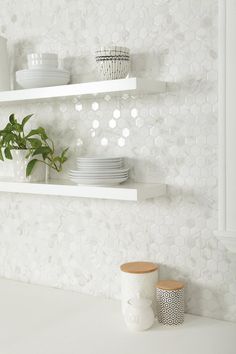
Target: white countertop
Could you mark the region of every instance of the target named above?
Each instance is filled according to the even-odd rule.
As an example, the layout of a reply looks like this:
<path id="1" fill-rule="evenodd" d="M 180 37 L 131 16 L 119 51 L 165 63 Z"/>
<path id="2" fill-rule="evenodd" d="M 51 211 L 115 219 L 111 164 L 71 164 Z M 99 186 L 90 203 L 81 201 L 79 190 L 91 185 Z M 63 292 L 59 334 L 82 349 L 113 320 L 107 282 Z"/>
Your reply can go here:
<path id="1" fill-rule="evenodd" d="M 0 354 L 236 354 L 236 323 L 225 322 L 191 315 L 186 315 L 185 325 L 174 327 L 166 327 L 156 324 L 151 330 L 144 332 L 131 332 L 127 330 L 123 322 L 119 302 L 102 298 L 83 295 L 69 291 L 63 291 L 45 287 L 37 286 L 6 280 L 0 279 Z"/>

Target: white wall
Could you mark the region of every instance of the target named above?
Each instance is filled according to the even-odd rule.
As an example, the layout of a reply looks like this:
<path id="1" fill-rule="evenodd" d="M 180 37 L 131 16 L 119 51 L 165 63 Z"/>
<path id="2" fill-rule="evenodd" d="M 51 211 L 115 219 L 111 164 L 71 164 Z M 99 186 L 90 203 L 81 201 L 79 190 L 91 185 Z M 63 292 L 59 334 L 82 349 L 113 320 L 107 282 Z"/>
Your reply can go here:
<path id="1" fill-rule="evenodd" d="M 97 79 L 93 54 L 97 46 L 113 42 L 130 47 L 133 57 L 133 75 L 160 78 L 175 83 L 168 94 L 138 98 L 112 99 L 108 96 L 98 101 L 99 109 L 93 112 L 92 101 L 69 99 L 52 103 L 29 104 L 1 107 L 0 113 L 3 124 L 9 113 L 16 112 L 21 116 L 35 111 L 38 122 L 50 128 L 57 141 L 62 145 L 71 145 L 73 153 L 78 139 L 83 139 L 85 150 L 90 153 L 120 154 L 133 159 L 136 167 L 132 175 L 138 180 L 155 182 L 164 179 L 169 185 L 169 197 L 137 204 L 121 202 L 4 194 L 0 194 L 0 276 L 76 290 L 81 292 L 119 297 L 119 266 L 122 262 L 140 259 L 156 261 L 161 265 L 161 276 L 183 279 L 187 282 L 187 296 L 186 303 L 188 312 L 236 321 L 236 256 L 230 253 L 218 242 L 212 232 L 217 229 L 217 0 L 162 0 L 80 1 L 70 0 L 33 1 L 10 1 L 2 0 L 0 13 L 1 33 L 9 39 L 9 48 L 15 59 L 15 70 L 24 67 L 26 53 L 33 51 L 57 51 L 65 61 L 65 67 L 72 70 L 74 82 Z M 111 129 L 109 125 L 115 109 L 120 110 L 120 118 L 116 119 L 117 126 Z M 130 136 L 122 137 L 124 127 L 129 129 Z M 109 145 L 101 146 L 103 137 L 107 139 Z M 99 128 L 93 129 L 94 120 L 99 121 Z"/>

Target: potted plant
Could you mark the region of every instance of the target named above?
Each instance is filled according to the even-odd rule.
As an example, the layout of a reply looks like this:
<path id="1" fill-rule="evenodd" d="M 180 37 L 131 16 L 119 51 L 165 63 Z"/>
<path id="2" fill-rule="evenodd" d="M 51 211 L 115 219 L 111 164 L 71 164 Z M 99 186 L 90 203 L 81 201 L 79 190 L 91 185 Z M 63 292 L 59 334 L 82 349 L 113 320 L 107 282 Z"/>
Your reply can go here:
<path id="1" fill-rule="evenodd" d="M 50 167 L 58 172 L 62 171 L 62 165 L 67 159 L 66 153 L 67 155 L 68 148 L 64 149 L 59 155 L 56 154 L 54 142 L 48 136 L 44 128 L 40 127 L 31 130 L 27 132 L 25 127 L 33 115 L 32 113 L 23 118 L 21 122 L 18 122 L 13 113 L 9 117 L 9 121 L 4 129 L 0 130 L 0 160 L 4 161 L 4 158 L 11 160 L 13 160 L 13 166 L 15 179 L 22 182 L 39 181 L 45 180 L 46 176 L 46 166 Z"/>

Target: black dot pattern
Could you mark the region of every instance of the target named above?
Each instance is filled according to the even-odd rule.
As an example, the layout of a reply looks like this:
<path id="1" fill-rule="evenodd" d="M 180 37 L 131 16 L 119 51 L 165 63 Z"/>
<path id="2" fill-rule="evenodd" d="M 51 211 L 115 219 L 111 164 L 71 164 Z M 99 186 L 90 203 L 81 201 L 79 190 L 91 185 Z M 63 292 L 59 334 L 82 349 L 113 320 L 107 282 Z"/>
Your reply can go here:
<path id="1" fill-rule="evenodd" d="M 156 290 L 156 294 L 158 307 L 158 318 L 159 322 L 165 325 L 178 325 L 183 323 L 184 321 L 184 287 L 183 289 L 173 290 L 165 290 L 157 288 Z"/>

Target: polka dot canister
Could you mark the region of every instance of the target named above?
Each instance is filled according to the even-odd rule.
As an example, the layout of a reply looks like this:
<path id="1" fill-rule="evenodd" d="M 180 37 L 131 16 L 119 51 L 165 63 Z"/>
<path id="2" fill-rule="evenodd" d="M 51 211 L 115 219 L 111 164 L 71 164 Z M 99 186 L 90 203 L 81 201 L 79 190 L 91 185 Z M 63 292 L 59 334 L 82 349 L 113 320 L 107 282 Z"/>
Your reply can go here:
<path id="1" fill-rule="evenodd" d="M 156 285 L 156 294 L 157 304 L 158 318 L 159 322 L 165 325 L 178 325 L 184 323 L 184 283 L 178 281 L 172 280 L 161 280 Z"/>

